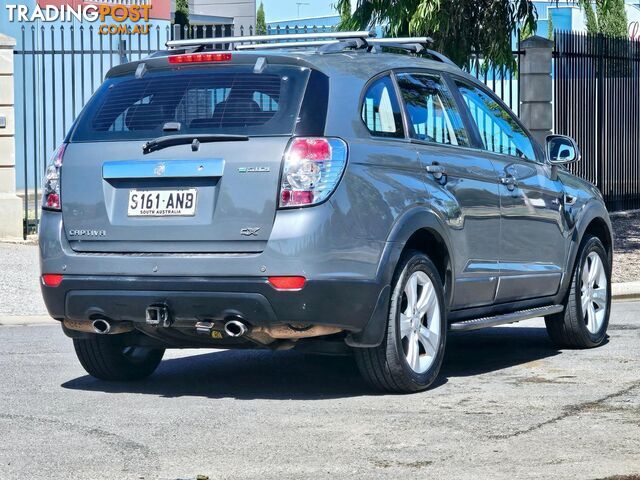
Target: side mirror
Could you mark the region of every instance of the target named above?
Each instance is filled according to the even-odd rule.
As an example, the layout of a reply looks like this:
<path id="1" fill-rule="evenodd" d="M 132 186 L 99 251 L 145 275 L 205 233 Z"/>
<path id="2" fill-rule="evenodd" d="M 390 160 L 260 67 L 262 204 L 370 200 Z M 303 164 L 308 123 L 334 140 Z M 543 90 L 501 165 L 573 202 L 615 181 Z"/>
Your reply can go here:
<path id="1" fill-rule="evenodd" d="M 560 165 L 564 165 L 577 162 L 581 160 L 581 154 L 575 140 L 567 136 L 559 135 L 549 135 L 546 139 L 546 146 L 547 158 L 550 164 L 555 166 Z"/>

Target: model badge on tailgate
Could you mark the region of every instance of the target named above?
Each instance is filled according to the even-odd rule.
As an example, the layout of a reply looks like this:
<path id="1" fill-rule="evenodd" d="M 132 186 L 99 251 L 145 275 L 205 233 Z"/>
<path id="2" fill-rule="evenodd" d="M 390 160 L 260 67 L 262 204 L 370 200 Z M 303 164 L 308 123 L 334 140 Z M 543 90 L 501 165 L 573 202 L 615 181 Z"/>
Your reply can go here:
<path id="1" fill-rule="evenodd" d="M 106 230 L 92 230 L 78 229 L 68 230 L 68 235 L 71 237 L 78 237 L 82 236 L 85 237 L 103 237 L 107 236 Z"/>
<path id="2" fill-rule="evenodd" d="M 240 232 L 242 236 L 258 236 L 258 233 L 261 228 L 262 227 L 256 227 L 252 228 L 242 228 Z"/>

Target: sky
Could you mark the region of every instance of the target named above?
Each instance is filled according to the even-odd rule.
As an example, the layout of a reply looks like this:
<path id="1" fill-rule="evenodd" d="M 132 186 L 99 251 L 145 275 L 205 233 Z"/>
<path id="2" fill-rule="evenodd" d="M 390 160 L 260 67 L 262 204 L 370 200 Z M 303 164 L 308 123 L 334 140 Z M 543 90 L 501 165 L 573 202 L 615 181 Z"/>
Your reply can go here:
<path id="1" fill-rule="evenodd" d="M 301 18 L 312 17 L 326 15 L 336 13 L 332 5 L 336 0 L 256 0 L 257 6 L 262 1 L 264 4 L 266 22 L 293 19 L 298 18 L 298 7 L 297 3 L 304 3 L 299 8 Z"/>

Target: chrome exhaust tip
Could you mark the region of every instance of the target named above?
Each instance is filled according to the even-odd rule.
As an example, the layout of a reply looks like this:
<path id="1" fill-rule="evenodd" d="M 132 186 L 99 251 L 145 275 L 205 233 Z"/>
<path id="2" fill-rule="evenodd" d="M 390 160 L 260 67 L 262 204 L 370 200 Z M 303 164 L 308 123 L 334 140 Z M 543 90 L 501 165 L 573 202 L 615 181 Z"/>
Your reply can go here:
<path id="1" fill-rule="evenodd" d="M 248 328 L 246 324 L 241 321 L 237 320 L 231 320 L 226 322 L 224 326 L 224 331 L 227 336 L 235 338 L 244 336 L 248 332 Z"/>
<path id="2" fill-rule="evenodd" d="M 104 319 L 97 319 L 92 322 L 92 327 L 95 333 L 100 334 L 109 334 L 111 331 L 111 326 L 110 322 Z"/>

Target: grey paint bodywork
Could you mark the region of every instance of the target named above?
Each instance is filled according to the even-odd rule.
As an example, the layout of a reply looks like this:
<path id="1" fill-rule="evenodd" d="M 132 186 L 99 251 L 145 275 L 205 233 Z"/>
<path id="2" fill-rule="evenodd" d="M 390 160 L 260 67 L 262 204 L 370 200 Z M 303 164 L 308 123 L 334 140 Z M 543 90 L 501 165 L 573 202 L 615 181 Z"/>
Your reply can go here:
<path id="1" fill-rule="evenodd" d="M 222 289 L 254 294 L 249 280 L 243 286 L 231 279 L 252 279 L 264 282 L 267 276 L 304 275 L 315 293 L 289 292 L 282 310 L 268 289 L 259 294 L 275 307 L 275 322 L 303 320 L 313 323 L 340 326 L 350 332 L 346 343 L 358 346 L 379 344 L 384 333 L 393 271 L 408 241 L 420 230 L 431 232 L 441 241 L 448 254 L 447 293 L 450 320 L 454 321 L 490 313 L 510 311 L 518 307 L 559 304 L 566 294 L 579 244 L 592 220 L 604 222 L 611 246 L 611 228 L 604 202 L 595 187 L 561 169 L 555 177 L 539 145 L 537 162 L 482 151 L 475 131 L 471 147 L 450 147 L 403 139 L 374 138 L 360 119 L 361 97 L 368 83 L 377 76 L 399 70 L 426 70 L 440 75 L 460 77 L 484 89 L 476 80 L 452 66 L 435 61 L 390 54 L 346 53 L 325 55 L 295 52 L 275 53 L 271 51 L 234 54 L 233 62 L 250 63 L 264 56 L 268 63 L 292 64 L 322 72 L 330 79 L 325 136 L 342 138 L 349 146 L 348 164 L 342 180 L 330 199 L 318 206 L 288 210 L 276 209 L 281 162 L 289 137 L 251 138 L 248 142 L 204 144 L 196 154 L 186 145 L 164 149 L 142 157 L 139 142 L 70 143 L 65 154 L 62 179 L 63 212 L 44 211 L 40 228 L 41 272 L 61 273 L 70 278 L 84 279 L 87 291 L 137 291 L 139 283 L 163 292 L 162 278 L 171 284 L 171 292 L 194 290 L 194 283 L 211 280 L 213 290 L 229 280 Z M 222 171 L 192 182 L 201 190 L 202 207 L 192 222 L 154 218 L 133 229 L 124 212 L 124 193 L 136 184 L 103 177 L 103 163 L 138 160 L 161 162 L 215 159 Z M 63 320 L 73 306 L 69 299 L 77 296 L 79 282 L 65 288 L 65 283 L 57 289 L 42 287 L 51 316 Z M 425 167 L 435 162 L 447 167 L 446 184 L 427 173 Z M 518 178 L 519 186 L 511 193 L 498 181 L 505 171 Z M 69 230 L 103 230 L 105 237 L 70 237 Z M 113 68 L 109 75 L 132 75 L 139 62 Z M 258 165 L 269 167 L 270 172 L 243 176 L 238 169 Z M 146 60 L 148 68 L 166 68 L 165 57 Z M 115 299 L 95 294 L 101 312 Z M 239 233 L 244 228 L 260 228 L 258 236 L 244 237 Z M 171 181 L 182 186 L 180 177 Z M 330 305 L 323 296 L 334 300 Z"/>

